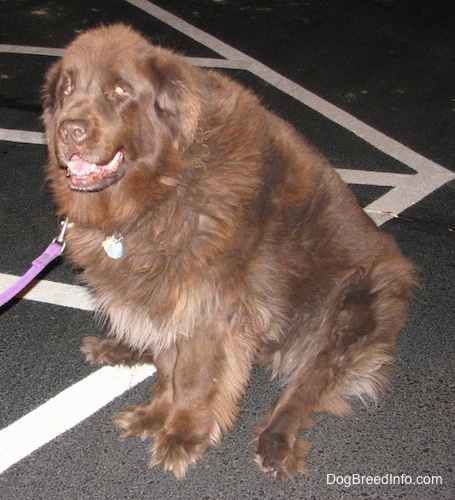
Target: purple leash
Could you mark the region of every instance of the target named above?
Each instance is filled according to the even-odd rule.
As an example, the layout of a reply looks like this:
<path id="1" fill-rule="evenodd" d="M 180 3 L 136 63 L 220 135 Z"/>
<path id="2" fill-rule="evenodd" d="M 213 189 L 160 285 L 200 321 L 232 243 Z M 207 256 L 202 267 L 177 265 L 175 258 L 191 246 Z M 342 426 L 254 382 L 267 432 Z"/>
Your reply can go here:
<path id="1" fill-rule="evenodd" d="M 1 307 L 17 295 L 48 265 L 59 256 L 61 256 L 65 247 L 64 236 L 68 226 L 68 219 L 62 222 L 62 228 L 59 234 L 51 243 L 39 257 L 32 262 L 32 265 L 28 271 L 10 287 L 7 290 L 0 294 L 0 307 Z"/>

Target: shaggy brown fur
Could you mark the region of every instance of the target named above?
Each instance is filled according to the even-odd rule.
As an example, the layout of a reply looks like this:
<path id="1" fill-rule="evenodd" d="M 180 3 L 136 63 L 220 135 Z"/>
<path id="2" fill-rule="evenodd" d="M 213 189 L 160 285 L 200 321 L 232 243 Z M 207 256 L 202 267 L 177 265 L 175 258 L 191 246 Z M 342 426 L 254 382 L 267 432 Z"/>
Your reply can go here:
<path id="1" fill-rule="evenodd" d="M 48 73 L 44 93 L 44 120 L 49 150 L 48 176 L 59 214 L 70 219 L 67 254 L 97 298 L 97 310 L 111 325 L 110 339 L 86 338 L 83 348 L 88 363 L 155 363 L 159 371 L 152 401 L 119 414 L 115 420 L 123 435 L 153 438 L 151 465 L 160 464 L 182 479 L 190 465 L 234 425 L 253 363 L 269 366 L 273 375 L 282 377 L 285 390 L 258 430 L 256 461 L 264 472 L 283 479 L 304 471 L 308 445 L 298 437 L 314 412 L 328 411 L 340 416 L 350 413 L 349 398 L 376 398 L 384 387 L 391 366 L 397 333 L 403 326 L 413 277 L 410 264 L 403 258 L 391 237 L 376 228 L 331 166 L 292 127 L 262 107 L 255 96 L 236 83 L 214 71 L 195 68 L 170 51 L 152 45 L 128 27 L 118 25 L 92 30 L 78 37 Z M 116 232 L 123 238 L 124 256 L 116 260 L 107 257 L 101 242 Z"/>

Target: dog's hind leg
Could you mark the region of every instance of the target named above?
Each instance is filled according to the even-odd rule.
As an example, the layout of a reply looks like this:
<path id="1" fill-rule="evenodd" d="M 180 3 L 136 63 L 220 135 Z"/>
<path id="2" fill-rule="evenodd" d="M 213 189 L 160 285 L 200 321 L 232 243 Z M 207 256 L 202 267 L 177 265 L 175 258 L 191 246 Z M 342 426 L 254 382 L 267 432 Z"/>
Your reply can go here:
<path id="1" fill-rule="evenodd" d="M 309 445 L 300 439 L 300 432 L 311 425 L 311 413 L 327 411 L 340 416 L 346 416 L 352 411 L 348 400 L 354 397 L 375 400 L 385 387 L 393 361 L 396 335 L 403 325 L 406 314 L 407 301 L 412 283 L 410 268 L 404 260 L 398 259 L 394 262 L 387 262 L 348 271 L 333 286 L 323 306 L 318 309 L 317 321 L 302 320 L 298 329 L 312 327 L 313 331 L 297 333 L 277 355 L 282 366 L 282 372 L 288 379 L 287 389 L 278 400 L 272 412 L 265 418 L 256 438 L 257 452 L 256 461 L 260 468 L 270 475 L 282 479 L 292 478 L 296 472 L 304 472 Z"/>
<path id="2" fill-rule="evenodd" d="M 308 443 L 300 439 L 299 434 L 303 430 L 312 426 L 311 413 L 327 411 L 339 416 L 348 416 L 351 412 L 351 406 L 347 400 L 351 396 L 369 397 L 375 400 L 386 382 L 393 358 L 392 346 L 376 344 L 371 346 L 361 353 L 351 353 L 358 358 L 352 361 L 350 353 L 346 355 L 346 364 L 340 359 L 338 363 L 333 357 L 322 354 L 314 358 L 314 362 L 301 372 L 295 382 L 291 384 L 277 402 L 271 414 L 265 417 L 263 426 L 258 432 L 256 462 L 264 472 L 279 479 L 291 479 L 296 472 L 305 473 L 306 458 L 310 447 Z"/>

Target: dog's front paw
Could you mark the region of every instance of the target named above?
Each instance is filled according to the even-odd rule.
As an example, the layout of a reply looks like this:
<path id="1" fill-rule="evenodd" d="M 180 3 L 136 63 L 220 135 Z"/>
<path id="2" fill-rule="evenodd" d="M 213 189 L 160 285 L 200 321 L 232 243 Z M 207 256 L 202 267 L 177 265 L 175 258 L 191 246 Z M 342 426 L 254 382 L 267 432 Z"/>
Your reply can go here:
<path id="1" fill-rule="evenodd" d="M 152 458 L 150 463 L 151 467 L 162 465 L 165 470 L 172 471 L 177 479 L 181 480 L 185 477 L 188 467 L 200 459 L 210 445 L 220 445 L 221 433 L 211 413 L 206 407 L 196 407 L 175 410 L 169 415 L 163 428 L 156 436 L 152 448 Z"/>
<path id="2" fill-rule="evenodd" d="M 146 353 L 140 354 L 131 350 L 128 346 L 112 338 L 84 337 L 81 350 L 85 357 L 86 362 L 90 364 L 97 364 L 120 365 L 131 366 L 140 363 L 152 363 L 152 357 Z"/>
<path id="3" fill-rule="evenodd" d="M 147 438 L 153 438 L 164 425 L 167 416 L 167 412 L 164 407 L 160 407 L 152 402 L 133 407 L 117 414 L 114 419 L 114 423 L 121 433 L 121 437 L 125 438 L 130 437 L 138 437 L 144 440 Z"/>
<path id="4" fill-rule="evenodd" d="M 188 467 L 202 457 L 202 456 L 210 444 L 210 440 L 204 437 L 183 432 L 173 433 L 167 433 L 164 431 L 156 436 L 152 449 L 152 458 L 150 464 L 151 467 L 162 465 L 165 470 L 172 471 L 177 480 L 181 480 L 185 477 Z"/>
<path id="5" fill-rule="evenodd" d="M 86 362 L 92 364 L 116 364 L 118 361 L 118 349 L 119 345 L 118 342 L 113 339 L 94 337 L 84 337 L 81 350 L 85 357 Z"/>
<path id="6" fill-rule="evenodd" d="M 296 473 L 302 473 L 306 472 L 305 463 L 310 448 L 310 444 L 300 439 L 295 440 L 294 446 L 291 446 L 284 437 L 277 434 L 270 434 L 263 432 L 256 441 L 258 448 L 255 461 L 261 470 L 272 477 L 282 480 L 288 480 L 293 478 Z"/>

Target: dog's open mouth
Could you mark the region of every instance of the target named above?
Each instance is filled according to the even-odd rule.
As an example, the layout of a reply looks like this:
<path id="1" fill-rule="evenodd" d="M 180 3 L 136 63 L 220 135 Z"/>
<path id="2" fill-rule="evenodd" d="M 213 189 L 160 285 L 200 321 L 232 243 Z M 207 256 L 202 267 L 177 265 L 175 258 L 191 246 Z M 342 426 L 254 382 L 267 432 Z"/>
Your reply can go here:
<path id="1" fill-rule="evenodd" d="M 118 151 L 112 159 L 106 165 L 101 165 L 89 162 L 79 155 L 74 154 L 66 164 L 70 187 L 75 190 L 92 191 L 103 189 L 122 176 L 119 171 L 124 159 L 124 152 Z"/>

